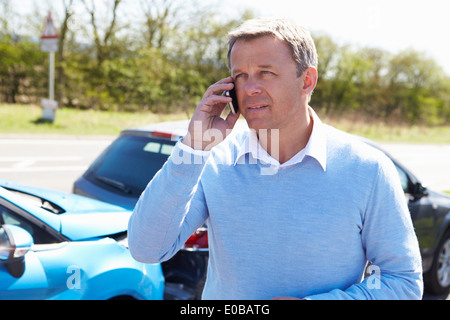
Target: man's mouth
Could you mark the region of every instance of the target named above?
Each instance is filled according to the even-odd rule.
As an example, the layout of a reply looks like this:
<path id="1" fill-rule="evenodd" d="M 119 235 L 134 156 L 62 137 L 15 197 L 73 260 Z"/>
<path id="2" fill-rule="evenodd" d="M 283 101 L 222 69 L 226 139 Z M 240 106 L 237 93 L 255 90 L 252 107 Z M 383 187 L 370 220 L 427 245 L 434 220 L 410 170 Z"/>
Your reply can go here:
<path id="1" fill-rule="evenodd" d="M 267 107 L 268 106 L 253 106 L 255 107 L 250 107 L 247 109 L 252 110 L 259 109 Z"/>

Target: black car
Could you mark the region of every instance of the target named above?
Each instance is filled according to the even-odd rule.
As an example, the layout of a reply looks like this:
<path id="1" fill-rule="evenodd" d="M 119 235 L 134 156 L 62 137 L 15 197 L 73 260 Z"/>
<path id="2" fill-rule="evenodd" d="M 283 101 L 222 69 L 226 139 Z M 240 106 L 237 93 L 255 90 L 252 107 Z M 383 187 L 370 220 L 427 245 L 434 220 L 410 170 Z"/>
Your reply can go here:
<path id="1" fill-rule="evenodd" d="M 136 129 L 126 130 L 99 156 L 84 174 L 74 183 L 74 193 L 80 194 L 116 204 L 128 208 L 133 208 L 141 193 L 154 175 L 164 164 L 177 140 L 187 132 L 188 121 L 162 123 Z M 425 288 L 428 292 L 436 294 L 448 293 L 450 286 L 450 196 L 425 188 L 413 174 L 384 150 L 371 141 L 361 138 L 365 142 L 385 152 L 395 164 L 402 184 L 420 246 L 423 262 Z M 169 297 L 179 299 L 199 297 L 205 277 L 208 256 L 207 249 L 207 233 L 205 229 L 199 229 L 188 241 L 183 249 L 169 261 L 162 264 L 165 274 Z M 241 121 L 239 126 L 246 127 L 245 121 Z"/>
<path id="2" fill-rule="evenodd" d="M 423 186 L 421 182 L 404 166 L 384 150 L 376 144 L 369 140 L 363 138 L 363 141 L 384 152 L 395 164 L 408 205 L 415 231 L 418 238 L 420 250 L 422 258 L 422 264 L 424 275 L 424 286 L 426 291 L 432 294 L 448 294 L 450 287 L 450 196 L 444 193 L 434 191 Z"/>

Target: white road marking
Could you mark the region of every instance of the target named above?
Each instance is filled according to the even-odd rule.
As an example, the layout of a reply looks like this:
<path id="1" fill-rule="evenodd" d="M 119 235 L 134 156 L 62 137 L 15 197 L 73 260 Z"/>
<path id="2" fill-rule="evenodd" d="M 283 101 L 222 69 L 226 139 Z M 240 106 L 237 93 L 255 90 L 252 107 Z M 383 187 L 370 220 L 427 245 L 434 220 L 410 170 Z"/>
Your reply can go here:
<path id="1" fill-rule="evenodd" d="M 84 171 L 89 167 L 87 166 L 45 166 L 41 167 L 33 167 L 17 168 L 13 167 L 7 168 L 0 168 L 0 173 L 8 173 L 29 172 L 54 172 L 75 171 Z"/>
<path id="2" fill-rule="evenodd" d="M 0 173 L 27 172 L 43 172 L 50 171 L 48 172 L 61 171 L 82 171 L 88 168 L 86 165 L 76 165 L 70 166 L 66 165 L 62 165 L 63 162 L 78 162 L 83 160 L 83 157 L 73 156 L 62 156 L 60 157 L 0 157 L 0 169 Z M 49 166 L 40 166 L 36 165 L 40 162 L 46 162 L 55 163 L 55 165 Z M 3 164 L 10 164 L 5 166 L 1 166 Z"/>
<path id="3" fill-rule="evenodd" d="M 0 144 L 9 145 L 28 145 L 32 144 L 41 145 L 100 145 L 109 145 L 111 142 L 111 140 L 79 140 L 73 139 L 75 140 L 65 139 L 0 139 Z"/>
<path id="4" fill-rule="evenodd" d="M 79 161 L 83 159 L 83 157 L 77 156 L 63 156 L 57 157 L 59 156 L 51 157 L 33 157 L 28 156 L 24 157 L 0 157 L 0 162 L 12 162 L 33 161 L 37 162 L 42 161 Z"/>

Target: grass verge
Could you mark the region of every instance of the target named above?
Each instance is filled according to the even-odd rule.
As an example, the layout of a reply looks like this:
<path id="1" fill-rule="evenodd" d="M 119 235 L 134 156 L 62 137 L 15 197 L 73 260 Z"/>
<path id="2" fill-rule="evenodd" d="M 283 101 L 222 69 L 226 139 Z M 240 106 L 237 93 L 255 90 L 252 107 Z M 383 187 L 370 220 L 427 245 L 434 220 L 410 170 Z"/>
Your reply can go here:
<path id="1" fill-rule="evenodd" d="M 344 131 L 365 137 L 372 140 L 382 142 L 420 143 L 425 143 L 450 144 L 450 126 L 427 126 L 423 125 L 389 124 L 379 121 L 368 121 L 361 118 L 354 118 L 350 116 L 347 118 L 327 118 L 329 117 L 319 115 L 322 121 Z"/>
<path id="2" fill-rule="evenodd" d="M 136 113 L 118 112 L 109 112 L 89 110 L 79 110 L 67 108 L 60 108 L 56 110 L 54 123 L 41 121 L 42 113 L 41 107 L 33 105 L 22 105 L 0 104 L 0 133 L 7 134 L 56 134 L 79 135 L 115 135 L 119 134 L 121 130 L 133 127 L 159 122 L 186 119 L 185 114 L 156 114 L 149 112 Z"/>
<path id="3" fill-rule="evenodd" d="M 60 108 L 56 110 L 55 122 L 51 123 L 38 121 L 42 115 L 41 107 L 34 105 L 0 104 L 0 134 L 43 134 L 92 135 L 118 135 L 121 130 L 158 122 L 188 119 L 186 114 L 181 112 L 172 114 L 157 114 L 149 112 L 134 113 L 105 111 L 81 110 L 66 108 Z M 359 120 L 321 117 L 323 122 L 345 131 L 366 137 L 375 141 L 386 142 L 437 143 L 450 143 L 450 126 L 438 126 L 434 127 L 398 125 L 392 126 L 378 122 L 370 122 Z"/>

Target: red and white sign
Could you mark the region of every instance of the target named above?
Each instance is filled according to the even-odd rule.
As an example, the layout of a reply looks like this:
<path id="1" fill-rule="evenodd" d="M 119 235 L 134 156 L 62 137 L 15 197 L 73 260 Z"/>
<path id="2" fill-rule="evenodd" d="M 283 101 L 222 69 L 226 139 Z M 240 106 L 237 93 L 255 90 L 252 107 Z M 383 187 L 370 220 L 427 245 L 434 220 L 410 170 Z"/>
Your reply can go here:
<path id="1" fill-rule="evenodd" d="M 42 35 L 41 36 L 42 41 L 41 44 L 41 50 L 44 52 L 54 52 L 58 51 L 58 40 L 59 36 L 51 16 L 51 12 L 49 12 L 48 17 L 47 15 Z"/>
<path id="2" fill-rule="evenodd" d="M 59 36 L 57 31 L 54 25 L 54 23 L 51 16 L 51 12 L 49 12 L 47 17 L 46 18 L 45 24 L 43 32 L 41 36 L 42 39 L 57 39 Z"/>

